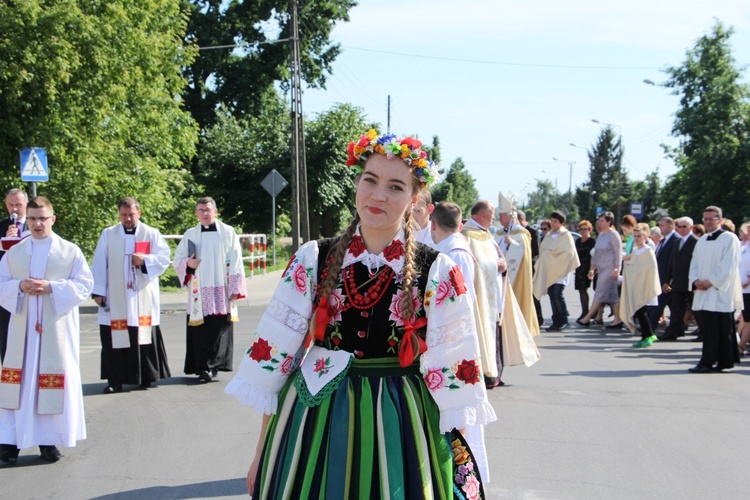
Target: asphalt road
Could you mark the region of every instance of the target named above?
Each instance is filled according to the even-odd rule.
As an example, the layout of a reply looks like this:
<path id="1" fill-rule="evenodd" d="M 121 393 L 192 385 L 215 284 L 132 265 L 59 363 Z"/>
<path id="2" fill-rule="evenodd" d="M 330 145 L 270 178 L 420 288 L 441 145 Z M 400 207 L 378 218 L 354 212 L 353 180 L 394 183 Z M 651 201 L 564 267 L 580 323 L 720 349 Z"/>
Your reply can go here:
<path id="1" fill-rule="evenodd" d="M 748 481 L 746 432 L 750 418 L 750 369 L 742 366 L 730 374 L 693 375 L 686 372 L 699 358 L 700 345 L 687 339 L 642 350 L 630 349 L 633 336 L 594 327 L 544 335 L 536 339 L 543 357 L 535 366 L 507 368 L 503 378 L 509 385 L 488 393 L 500 419 L 486 430 L 492 477 L 486 489 L 488 498 L 551 499 L 747 498 Z M 257 437 L 261 417 L 222 392 L 232 374 L 220 374 L 219 381 L 200 385 L 194 376 L 183 376 L 185 311 L 162 314 L 162 325 L 173 377 L 160 383 L 157 388 L 102 395 L 105 383 L 99 379 L 99 340 L 95 314 L 82 314 L 81 355 L 88 438 L 72 449 L 62 449 L 65 457 L 56 465 L 40 461 L 37 449 L 22 450 L 17 466 L 0 466 L 0 498 L 97 498 L 110 499 L 229 498 L 245 496 L 244 479 Z M 235 369 L 277 281 L 279 272 L 250 280 L 251 298 L 240 305 L 241 322 L 235 326 Z M 573 318 L 578 317 L 577 294 L 569 289 L 566 294 Z M 182 296 L 164 298 L 165 309 L 179 308 Z M 549 306 L 546 297 L 542 302 L 548 318 Z"/>

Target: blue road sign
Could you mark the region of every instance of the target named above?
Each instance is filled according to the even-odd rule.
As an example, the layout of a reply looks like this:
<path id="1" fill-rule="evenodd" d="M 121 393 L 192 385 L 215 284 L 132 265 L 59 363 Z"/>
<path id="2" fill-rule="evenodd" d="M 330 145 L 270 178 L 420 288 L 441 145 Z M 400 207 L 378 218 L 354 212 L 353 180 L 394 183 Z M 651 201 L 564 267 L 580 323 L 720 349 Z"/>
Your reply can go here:
<path id="1" fill-rule="evenodd" d="M 597 217 L 603 213 L 604 209 L 602 206 L 597 206 L 596 209 L 596 213 Z"/>
<path id="2" fill-rule="evenodd" d="M 45 148 L 27 148 L 20 151 L 20 158 L 21 180 L 25 182 L 48 182 L 49 178 L 49 173 Z"/>
<path id="3" fill-rule="evenodd" d="M 640 218 L 643 214 L 643 204 L 639 202 L 634 202 L 630 204 L 630 214 L 637 218 Z"/>

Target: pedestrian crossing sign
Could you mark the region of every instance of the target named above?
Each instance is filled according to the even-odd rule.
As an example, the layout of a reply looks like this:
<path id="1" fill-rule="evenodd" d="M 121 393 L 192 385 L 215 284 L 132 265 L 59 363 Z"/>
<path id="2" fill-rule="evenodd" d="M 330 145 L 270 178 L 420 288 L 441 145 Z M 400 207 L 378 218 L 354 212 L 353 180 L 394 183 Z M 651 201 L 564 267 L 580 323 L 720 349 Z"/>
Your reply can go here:
<path id="1" fill-rule="evenodd" d="M 21 180 L 25 182 L 49 182 L 49 175 L 46 152 L 45 148 L 28 148 L 20 150 Z"/>

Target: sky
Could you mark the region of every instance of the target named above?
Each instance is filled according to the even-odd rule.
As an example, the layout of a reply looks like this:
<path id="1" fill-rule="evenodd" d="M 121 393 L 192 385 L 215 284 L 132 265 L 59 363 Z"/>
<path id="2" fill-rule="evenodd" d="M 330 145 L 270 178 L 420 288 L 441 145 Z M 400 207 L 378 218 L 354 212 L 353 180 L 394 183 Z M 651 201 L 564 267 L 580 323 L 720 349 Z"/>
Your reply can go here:
<path id="1" fill-rule="evenodd" d="M 625 166 L 632 180 L 641 180 L 656 169 L 663 180 L 677 170 L 672 161 L 664 157 L 662 143 L 678 144 L 670 134 L 679 99 L 667 88 L 644 84 L 644 78 L 660 84 L 668 78 L 662 69 L 680 65 L 698 38 L 709 31 L 717 19 L 736 30 L 730 41 L 737 64 L 750 65 L 750 2 L 737 0 L 632 0 L 628 2 L 544 0 L 363 0 L 350 11 L 350 22 L 336 25 L 330 38 L 343 47 L 324 90 L 304 88 L 302 102 L 305 115 L 312 116 L 342 101 L 362 108 L 368 120 L 378 122 L 386 129 L 388 95 L 391 100 L 391 132 L 400 135 L 415 135 L 428 144 L 436 134 L 441 144 L 441 168 L 446 169 L 460 156 L 474 178 L 481 197 L 497 204 L 498 192 L 513 192 L 521 200 L 536 188 L 536 179 L 551 181 L 563 194 L 575 187 L 586 180 L 589 167 L 586 151 L 596 141 L 603 123 L 610 123 L 622 136 Z M 749 81 L 747 70 L 743 71 L 743 81 Z"/>

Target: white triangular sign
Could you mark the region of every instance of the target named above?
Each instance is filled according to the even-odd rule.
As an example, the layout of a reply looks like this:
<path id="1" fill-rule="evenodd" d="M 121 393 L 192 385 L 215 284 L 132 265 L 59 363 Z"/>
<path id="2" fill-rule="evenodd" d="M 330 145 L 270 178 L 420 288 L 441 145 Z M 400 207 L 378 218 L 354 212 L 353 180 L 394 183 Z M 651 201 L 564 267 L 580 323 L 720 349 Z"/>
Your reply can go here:
<path id="1" fill-rule="evenodd" d="M 24 166 L 22 172 L 22 176 L 34 176 L 45 175 L 45 170 L 43 165 L 39 159 L 34 149 L 31 149 L 30 154 L 25 165 Z"/>

